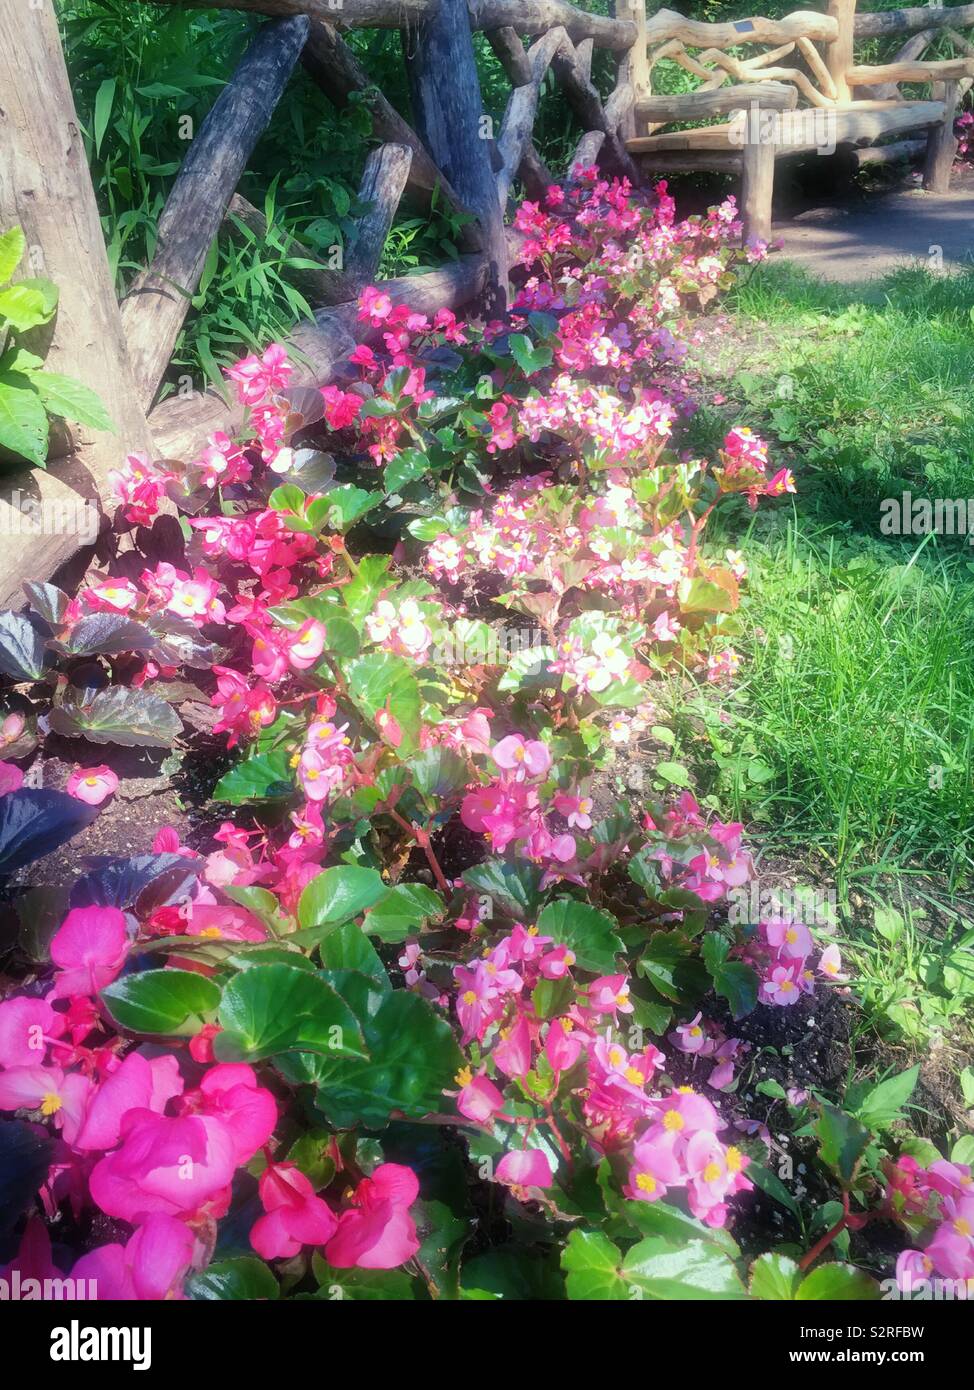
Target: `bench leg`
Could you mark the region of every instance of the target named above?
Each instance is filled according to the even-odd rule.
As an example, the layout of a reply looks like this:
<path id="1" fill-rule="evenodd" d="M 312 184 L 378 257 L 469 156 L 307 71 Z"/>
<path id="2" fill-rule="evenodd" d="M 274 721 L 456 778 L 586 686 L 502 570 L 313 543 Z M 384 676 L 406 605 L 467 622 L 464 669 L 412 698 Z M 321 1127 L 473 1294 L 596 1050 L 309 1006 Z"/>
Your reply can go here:
<path id="1" fill-rule="evenodd" d="M 771 241 L 772 201 L 774 183 L 775 153 L 774 142 L 749 141 L 743 145 L 743 170 L 741 203 L 744 245 L 753 240 Z"/>
<path id="2" fill-rule="evenodd" d="M 944 94 L 945 110 L 943 123 L 931 127 L 928 136 L 923 181 L 923 188 L 936 193 L 944 193 L 948 191 L 957 145 L 953 130 L 958 100 L 958 81 L 952 80 L 944 83 Z"/>

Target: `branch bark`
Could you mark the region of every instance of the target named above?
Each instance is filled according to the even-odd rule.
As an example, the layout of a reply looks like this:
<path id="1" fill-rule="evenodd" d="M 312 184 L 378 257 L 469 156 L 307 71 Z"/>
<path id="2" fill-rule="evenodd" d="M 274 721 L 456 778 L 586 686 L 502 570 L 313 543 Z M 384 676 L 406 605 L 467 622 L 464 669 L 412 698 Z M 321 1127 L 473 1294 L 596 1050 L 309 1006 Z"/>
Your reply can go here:
<path id="1" fill-rule="evenodd" d="M 272 21 L 259 30 L 239 64 L 229 85 L 221 92 L 191 144 L 159 220 L 157 248 L 151 266 L 136 279 L 123 302 L 121 312 L 141 402 L 148 409 L 156 395 L 199 280 L 208 251 L 257 140 L 264 131 L 306 40 L 309 19 L 300 16 Z"/>
<path id="2" fill-rule="evenodd" d="M 51 450 L 51 468 L 5 475 L 0 494 L 0 605 L 22 602 L 21 581 L 31 578 L 45 579 L 93 538 L 89 527 L 100 501 L 108 495 L 107 473 L 122 464 L 127 452 L 153 452 L 153 444 L 129 364 L 97 208 L 52 4 L 26 9 L 15 0 L 0 0 L 0 231 L 18 223 L 25 232 L 31 263 L 25 273 L 46 276 L 57 284 L 60 294 L 57 316 L 45 335 L 50 338 L 46 367 L 76 378 L 99 394 L 117 430 L 114 434 L 73 427 L 60 433 Z M 26 499 L 41 506 L 37 532 L 28 529 L 22 505 Z"/>

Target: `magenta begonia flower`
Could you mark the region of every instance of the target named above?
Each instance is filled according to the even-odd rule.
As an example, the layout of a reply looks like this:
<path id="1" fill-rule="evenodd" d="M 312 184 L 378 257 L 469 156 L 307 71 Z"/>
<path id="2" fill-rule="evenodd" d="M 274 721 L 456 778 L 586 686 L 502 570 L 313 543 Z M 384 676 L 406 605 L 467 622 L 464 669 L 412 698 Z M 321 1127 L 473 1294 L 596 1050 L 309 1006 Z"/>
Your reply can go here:
<path id="1" fill-rule="evenodd" d="M 328 1242 L 325 1253 L 328 1261 L 335 1268 L 391 1269 L 401 1265 L 418 1251 L 420 1244 L 414 1223 L 407 1209 L 418 1198 L 419 1186 L 415 1173 L 409 1167 L 388 1163 L 377 1167 L 372 1176 L 359 1183 L 352 1197 L 353 1207 L 340 1215 L 337 1233 Z"/>
<path id="2" fill-rule="evenodd" d="M 0 760 L 0 796 L 19 790 L 24 783 L 24 772 L 15 764 Z"/>
<path id="3" fill-rule="evenodd" d="M 25 997 L 11 999 L 0 1004 L 0 1066 L 9 1067 L 37 1065 L 43 1061 L 48 1038 L 58 1036 L 63 1027 L 63 1021 L 45 1000 Z"/>
<path id="4" fill-rule="evenodd" d="M 525 775 L 540 776 L 545 775 L 551 766 L 551 755 L 545 744 L 539 741 L 525 741 L 520 735 L 512 734 L 501 740 L 493 747 L 492 756 L 497 766 L 506 771 L 514 771 L 518 779 L 523 779 Z"/>
<path id="5" fill-rule="evenodd" d="M 66 790 L 70 795 L 92 806 L 98 806 L 117 791 L 119 784 L 118 776 L 106 765 L 100 765 L 85 769 L 76 766 L 68 778 Z"/>
<path id="6" fill-rule="evenodd" d="M 235 1148 L 237 1166 L 244 1165 L 270 1139 L 278 1118 L 277 1104 L 272 1092 L 259 1086 L 256 1073 L 249 1065 L 240 1063 L 214 1065 L 205 1074 L 198 1091 L 186 1098 L 186 1108 L 199 1114 L 213 1117 L 224 1123 L 231 1135 Z"/>
<path id="7" fill-rule="evenodd" d="M 156 1213 L 191 1216 L 208 1203 L 219 1205 L 218 1199 L 229 1197 L 229 1187 L 237 1164 L 235 1140 L 227 1124 L 213 1117 L 200 1115 L 168 1118 L 143 1108 L 129 1111 L 122 1123 L 122 1142 L 120 1147 L 100 1160 L 90 1174 L 90 1190 L 92 1198 L 105 1214 L 137 1224 Z"/>
<path id="8" fill-rule="evenodd" d="M 553 1177 L 549 1161 L 544 1152 L 538 1149 L 508 1152 L 498 1163 L 495 1174 L 497 1180 L 517 1189 L 536 1188 L 546 1188 L 551 1185 Z"/>
<path id="9" fill-rule="evenodd" d="M 299 1253 L 303 1245 L 324 1245 L 337 1229 L 338 1219 L 324 1200 L 317 1196 L 308 1177 L 292 1164 L 270 1164 L 262 1174 L 259 1183 L 259 1193 L 265 1212 L 251 1229 L 250 1240 L 253 1247 L 264 1259 L 291 1257 Z"/>
<path id="10" fill-rule="evenodd" d="M 73 1143 L 74 1148 L 84 1151 L 112 1149 L 118 1144 L 123 1121 L 128 1111 L 146 1109 L 161 1114 L 169 1100 L 182 1092 L 183 1083 L 175 1056 L 163 1056 L 149 1060 L 134 1051 L 97 1088 L 88 1101 L 83 1121 Z"/>
<path id="11" fill-rule="evenodd" d="M 191 1263 L 194 1247 L 194 1235 L 183 1222 L 162 1213 L 148 1218 L 133 1234 L 125 1245 L 111 1244 L 97 1248 L 77 1261 L 72 1271 L 73 1280 L 95 1281 L 98 1301 L 162 1300 L 181 1297 L 181 1282 Z"/>
<path id="12" fill-rule="evenodd" d="M 51 959 L 59 968 L 50 998 L 61 998 L 95 994 L 116 978 L 124 964 L 129 944 L 124 914 L 116 907 L 92 906 L 71 909 L 51 941 Z"/>

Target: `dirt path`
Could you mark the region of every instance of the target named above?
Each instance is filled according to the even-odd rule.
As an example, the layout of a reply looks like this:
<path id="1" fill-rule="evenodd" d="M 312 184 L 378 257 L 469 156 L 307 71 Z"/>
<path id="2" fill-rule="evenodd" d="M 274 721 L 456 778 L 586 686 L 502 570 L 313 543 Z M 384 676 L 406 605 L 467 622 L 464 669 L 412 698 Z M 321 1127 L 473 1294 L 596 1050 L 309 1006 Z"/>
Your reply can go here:
<path id="1" fill-rule="evenodd" d="M 782 255 L 820 277 L 841 282 L 865 281 L 881 276 L 901 265 L 919 262 L 931 267 L 957 268 L 963 261 L 974 259 L 974 170 L 954 174 L 951 190 L 945 196 L 926 193 L 917 187 L 879 196 L 858 207 L 826 206 L 774 224 L 775 236 L 783 241 Z"/>

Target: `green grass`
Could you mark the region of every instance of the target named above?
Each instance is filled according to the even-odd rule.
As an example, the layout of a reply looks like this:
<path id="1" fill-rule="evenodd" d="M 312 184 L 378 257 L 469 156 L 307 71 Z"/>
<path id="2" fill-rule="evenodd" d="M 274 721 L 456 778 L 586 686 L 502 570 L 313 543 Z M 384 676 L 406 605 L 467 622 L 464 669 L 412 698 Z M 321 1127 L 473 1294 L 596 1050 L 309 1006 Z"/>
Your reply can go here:
<path id="1" fill-rule="evenodd" d="M 800 519 L 800 500 L 791 514 L 783 510 L 754 526 L 741 543 L 751 569 L 743 607 L 743 677 L 725 708 L 725 723 L 708 713 L 705 737 L 697 741 L 699 775 L 716 756 L 719 771 L 713 788 L 733 815 L 759 824 L 764 843 L 820 850 L 844 879 L 895 866 L 921 864 L 959 881 L 970 871 L 974 805 L 969 765 L 974 734 L 974 577 L 968 562 L 927 547 L 921 554 L 867 540 L 847 528 L 808 526 Z"/>
<path id="2" fill-rule="evenodd" d="M 711 453 L 731 422 L 747 423 L 769 438 L 775 467 L 786 463 L 796 473 L 798 496 L 751 512 L 737 499 L 717 512 L 708 542 L 716 554 L 728 545 L 743 549 L 751 571 L 742 608 L 742 676 L 719 715 L 711 692 L 676 718 L 680 752 L 724 810 L 752 824 L 765 847 L 821 855 L 836 874 L 842 892 L 895 870 L 941 874 L 950 891 L 969 881 L 973 865 L 974 789 L 970 772 L 974 727 L 974 551 L 962 537 L 884 537 L 879 502 L 906 489 L 931 498 L 974 498 L 974 414 L 970 402 L 974 361 L 974 271 L 948 278 L 910 270 L 860 288 L 819 283 L 787 264 L 771 263 L 735 292 L 727 328 L 706 339 L 699 352 L 714 389 L 729 398 L 700 412 L 691 429 L 695 447 Z"/>
<path id="3" fill-rule="evenodd" d="M 790 265 L 770 263 L 750 279 L 731 301 L 737 329 L 749 344 L 744 364 L 736 346 L 723 354 L 720 365 L 732 378 L 731 388 L 750 424 L 767 430 L 796 455 L 816 493 L 828 493 L 828 507 L 837 519 L 851 519 L 871 534 L 879 499 L 922 488 L 930 497 L 974 497 L 974 414 L 971 385 L 974 374 L 974 269 L 954 276 L 933 275 L 923 269 L 904 269 L 865 289 L 819 283 Z"/>

